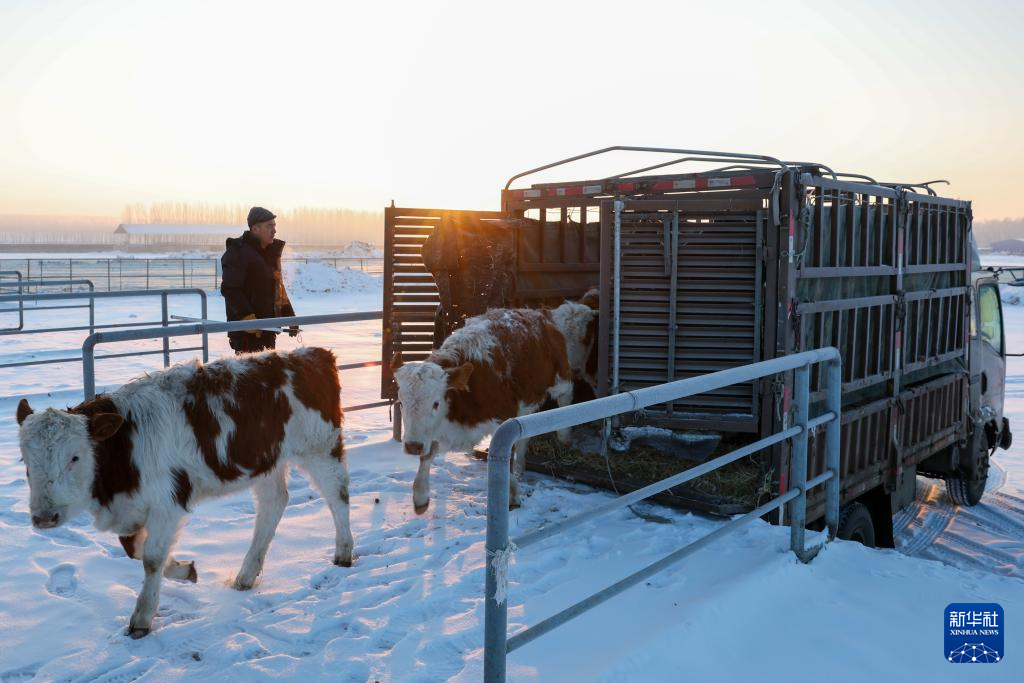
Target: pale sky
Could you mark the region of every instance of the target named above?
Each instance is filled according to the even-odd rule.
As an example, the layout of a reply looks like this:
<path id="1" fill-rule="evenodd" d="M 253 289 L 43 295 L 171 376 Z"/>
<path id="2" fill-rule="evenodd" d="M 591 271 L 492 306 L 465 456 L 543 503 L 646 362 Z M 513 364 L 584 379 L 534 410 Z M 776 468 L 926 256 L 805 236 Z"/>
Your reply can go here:
<path id="1" fill-rule="evenodd" d="M 499 191 L 508 177 L 526 168 L 608 145 L 645 145 L 749 152 L 822 163 L 889 181 L 951 180 L 944 194 L 973 200 L 976 220 L 1024 215 L 1022 121 L 1024 113 L 1024 2 L 841 2 L 525 2 L 405 3 L 56 0 L 0 0 L 0 213 L 119 215 L 125 203 L 173 200 L 379 210 L 392 199 L 406 207 L 498 209 Z M 643 165 L 648 160 L 620 157 L 537 180 L 583 179 Z"/>

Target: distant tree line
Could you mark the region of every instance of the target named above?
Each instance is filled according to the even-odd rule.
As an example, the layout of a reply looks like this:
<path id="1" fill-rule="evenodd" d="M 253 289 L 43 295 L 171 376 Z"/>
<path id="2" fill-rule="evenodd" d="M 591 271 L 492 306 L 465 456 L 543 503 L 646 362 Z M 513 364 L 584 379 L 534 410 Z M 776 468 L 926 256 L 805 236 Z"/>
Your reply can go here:
<path id="1" fill-rule="evenodd" d="M 973 227 L 976 241 L 981 246 L 987 246 L 995 242 L 1018 238 L 1024 238 L 1024 218 L 1005 219 L 979 222 L 974 222 Z"/>
<path id="2" fill-rule="evenodd" d="M 278 214 L 278 229 L 283 239 L 296 244 L 337 244 L 353 240 L 360 240 L 378 244 L 383 242 L 383 213 L 345 209 L 334 209 L 301 207 L 288 210 L 278 210 L 273 207 L 266 207 Z M 122 214 L 122 223 L 140 224 L 238 225 L 244 229 L 249 206 L 240 204 L 213 204 L 202 202 L 169 202 L 147 204 L 137 203 L 126 205 Z"/>

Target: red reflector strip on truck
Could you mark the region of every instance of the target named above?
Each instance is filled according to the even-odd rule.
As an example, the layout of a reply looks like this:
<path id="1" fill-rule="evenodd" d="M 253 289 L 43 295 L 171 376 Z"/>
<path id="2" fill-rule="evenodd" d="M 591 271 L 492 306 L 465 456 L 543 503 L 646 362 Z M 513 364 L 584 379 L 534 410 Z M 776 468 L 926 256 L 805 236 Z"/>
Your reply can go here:
<path id="1" fill-rule="evenodd" d="M 752 175 L 715 178 L 693 178 L 689 179 L 657 181 L 650 186 L 650 191 L 661 192 L 676 190 L 699 190 L 712 188 L 729 188 L 755 186 L 756 182 Z M 551 187 L 540 189 L 512 190 L 508 193 L 515 199 L 527 199 L 545 197 L 559 197 L 602 194 L 606 189 L 601 185 L 574 185 L 561 187 Z M 639 191 L 646 184 L 634 182 L 617 183 L 614 190 L 621 193 L 633 193 Z"/>
<path id="2" fill-rule="evenodd" d="M 518 190 L 512 190 L 508 192 L 512 199 L 525 199 L 545 197 L 555 197 L 576 196 L 596 194 L 600 194 L 604 189 L 601 185 L 578 185 L 572 186 L 549 188 Z"/>
<path id="3" fill-rule="evenodd" d="M 651 186 L 654 191 L 721 188 L 751 186 L 756 184 L 753 176 L 735 176 L 722 178 L 700 178 L 669 181 L 660 181 Z"/>
<path id="4" fill-rule="evenodd" d="M 583 186 L 567 186 L 569 187 L 549 188 L 546 192 L 547 196 L 554 196 L 558 197 L 567 196 L 578 196 L 583 194 L 584 190 Z"/>

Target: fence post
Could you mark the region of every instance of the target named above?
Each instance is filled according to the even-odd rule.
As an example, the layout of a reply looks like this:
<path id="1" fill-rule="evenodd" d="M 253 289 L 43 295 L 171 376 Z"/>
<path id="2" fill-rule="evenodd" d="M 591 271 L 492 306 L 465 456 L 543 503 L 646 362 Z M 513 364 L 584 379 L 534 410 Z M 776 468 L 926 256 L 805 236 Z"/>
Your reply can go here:
<path id="1" fill-rule="evenodd" d="M 394 441 L 401 442 L 402 438 L 402 412 L 401 403 L 397 400 L 393 403 L 392 410 L 392 437 Z"/>
<path id="2" fill-rule="evenodd" d="M 182 279 L 182 288 L 186 288 L 186 269 L 185 260 L 184 257 L 181 261 Z"/>
<path id="3" fill-rule="evenodd" d="M 209 359 L 209 350 L 208 333 L 206 328 L 208 317 L 208 306 L 207 295 L 205 291 L 200 291 L 201 305 L 201 317 L 204 322 L 202 324 L 202 344 L 203 362 L 207 363 Z"/>
<path id="4" fill-rule="evenodd" d="M 150 262 L 148 259 L 145 261 L 146 265 L 146 285 L 145 289 L 149 290 L 150 286 Z"/>
<path id="5" fill-rule="evenodd" d="M 89 333 L 91 334 L 95 332 L 95 297 L 91 296 L 89 299 Z M 95 293 L 95 285 L 89 280 L 88 285 L 89 291 Z"/>
<path id="6" fill-rule="evenodd" d="M 805 561 L 805 545 L 807 456 L 808 434 L 807 426 L 809 409 L 809 381 L 810 369 L 808 364 L 794 369 L 794 396 L 796 411 L 795 426 L 801 427 L 801 432 L 793 438 L 789 489 L 798 488 L 801 494 L 790 502 L 791 549 L 801 560 Z"/>
<path id="7" fill-rule="evenodd" d="M 214 258 L 214 276 L 213 289 L 216 290 L 219 288 L 220 277 L 220 273 L 219 266 L 220 268 L 220 263 L 218 259 Z"/>
<path id="8" fill-rule="evenodd" d="M 94 353 L 96 338 L 96 334 L 94 333 L 89 335 L 83 344 L 82 351 L 83 373 L 83 382 L 84 400 L 88 401 L 95 397 L 95 358 Z"/>
<path id="9" fill-rule="evenodd" d="M 22 278 L 20 274 L 17 276 L 19 299 L 19 321 L 18 330 L 24 329 L 24 300 L 21 296 L 23 292 L 23 287 Z"/>
<path id="10" fill-rule="evenodd" d="M 504 683 L 506 676 L 507 636 L 507 577 L 511 551 L 509 544 L 508 530 L 510 462 L 512 448 L 521 435 L 522 429 L 518 421 L 514 419 L 502 424 L 492 437 L 487 462 L 488 489 L 486 543 L 484 678 L 485 683 Z"/>
<path id="11" fill-rule="evenodd" d="M 840 497 L 840 452 L 841 430 L 841 359 L 836 358 L 826 364 L 827 374 L 827 402 L 826 409 L 836 416 L 834 420 L 828 423 L 826 430 L 826 466 L 834 475 L 826 484 L 826 495 L 825 518 L 830 540 L 835 538 L 838 530 Z"/>
<path id="12" fill-rule="evenodd" d="M 162 327 L 167 327 L 169 322 L 168 307 L 168 296 L 165 290 L 161 295 L 162 323 Z M 170 364 L 169 341 L 169 337 L 163 337 L 163 362 L 166 369 Z M 148 261 L 147 263 L 147 270 L 148 268 Z"/>
<path id="13" fill-rule="evenodd" d="M 112 284 L 111 283 L 111 263 L 109 257 L 106 261 L 107 269 L 107 291 L 111 291 Z"/>

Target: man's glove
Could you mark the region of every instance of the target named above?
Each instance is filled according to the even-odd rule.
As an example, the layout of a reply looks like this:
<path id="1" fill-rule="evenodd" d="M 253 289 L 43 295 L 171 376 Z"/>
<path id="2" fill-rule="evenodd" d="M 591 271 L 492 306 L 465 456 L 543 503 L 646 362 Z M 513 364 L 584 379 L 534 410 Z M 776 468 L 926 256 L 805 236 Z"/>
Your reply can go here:
<path id="1" fill-rule="evenodd" d="M 288 328 L 288 335 L 293 338 L 299 334 L 300 330 L 297 325 L 293 325 Z"/>
<path id="2" fill-rule="evenodd" d="M 260 339 L 262 332 L 258 329 L 246 329 L 245 332 L 254 336 Z M 255 320 L 256 318 L 255 314 L 250 314 L 242 318 L 242 320 Z"/>

